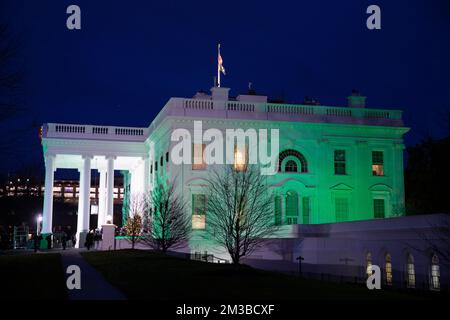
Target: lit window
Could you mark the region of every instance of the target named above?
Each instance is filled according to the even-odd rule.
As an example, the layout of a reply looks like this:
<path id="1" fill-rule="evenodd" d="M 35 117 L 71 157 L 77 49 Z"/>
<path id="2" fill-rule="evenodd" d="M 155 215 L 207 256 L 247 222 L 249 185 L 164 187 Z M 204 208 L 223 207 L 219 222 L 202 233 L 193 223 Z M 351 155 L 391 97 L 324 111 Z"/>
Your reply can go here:
<path id="1" fill-rule="evenodd" d="M 205 215 L 192 215 L 192 229 L 200 230 L 204 230 L 206 227 Z"/>
<path id="2" fill-rule="evenodd" d="M 334 153 L 334 170 L 336 175 L 345 175 L 346 173 L 346 157 L 345 150 L 335 150 Z"/>
<path id="3" fill-rule="evenodd" d="M 367 252 L 366 259 L 366 272 L 368 277 L 372 275 L 372 257 L 370 251 L 368 254 Z"/>
<path id="4" fill-rule="evenodd" d="M 193 155 L 192 170 L 204 170 L 206 167 L 206 163 L 204 157 L 204 153 L 206 145 L 204 144 L 193 144 Z"/>
<path id="5" fill-rule="evenodd" d="M 383 176 L 384 174 L 384 165 L 383 152 L 381 151 L 373 151 L 372 154 L 372 172 L 374 176 Z"/>
<path id="6" fill-rule="evenodd" d="M 192 229 L 205 229 L 206 227 L 206 195 L 200 194 L 193 194 L 192 197 Z"/>
<path id="7" fill-rule="evenodd" d="M 298 196 L 297 192 L 291 190 L 287 192 L 286 197 L 286 224 L 290 225 L 291 224 L 297 224 L 298 222 Z"/>
<path id="8" fill-rule="evenodd" d="M 436 254 L 433 254 L 432 258 L 431 271 L 431 289 L 434 290 L 440 290 L 440 273 L 439 260 Z"/>
<path id="9" fill-rule="evenodd" d="M 383 199 L 373 199 L 374 218 L 384 218 L 385 216 L 385 200 Z"/>
<path id="10" fill-rule="evenodd" d="M 297 172 L 297 163 L 295 162 L 296 161 L 290 160 L 286 162 L 285 168 L 285 172 Z"/>
<path id="11" fill-rule="evenodd" d="M 243 150 L 236 145 L 235 144 L 234 151 L 234 169 L 237 171 L 246 171 L 247 167 L 248 149 L 246 145 L 245 150 Z"/>
<path id="12" fill-rule="evenodd" d="M 386 284 L 390 286 L 391 284 L 392 286 L 392 265 L 391 256 L 390 254 L 386 254 L 385 259 L 385 270 L 386 280 Z"/>
<path id="13" fill-rule="evenodd" d="M 406 268 L 407 274 L 407 287 L 410 288 L 414 288 L 415 286 L 415 276 L 414 259 L 412 255 L 410 253 L 407 258 L 407 264 Z"/>
<path id="14" fill-rule="evenodd" d="M 281 205 L 282 197 L 277 195 L 277 196 L 274 197 L 275 213 L 275 225 L 281 225 L 282 220 Z"/>
<path id="15" fill-rule="evenodd" d="M 347 221 L 348 219 L 349 204 L 347 198 L 335 198 L 335 209 L 336 221 L 339 222 Z"/>

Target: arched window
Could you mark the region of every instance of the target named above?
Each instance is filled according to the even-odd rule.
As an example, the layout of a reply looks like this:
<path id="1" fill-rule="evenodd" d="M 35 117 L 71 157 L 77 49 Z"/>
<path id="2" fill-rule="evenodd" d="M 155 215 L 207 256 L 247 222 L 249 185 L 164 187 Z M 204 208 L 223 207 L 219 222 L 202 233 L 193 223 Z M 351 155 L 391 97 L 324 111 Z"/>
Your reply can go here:
<path id="1" fill-rule="evenodd" d="M 282 166 L 283 160 L 287 158 L 288 157 L 295 157 L 300 165 L 300 170 L 297 169 L 295 172 L 299 172 L 304 173 L 308 172 L 307 162 L 305 157 L 299 152 L 295 150 L 289 149 L 284 151 L 279 154 L 278 165 L 278 171 L 281 172 L 282 170 Z M 287 170 L 287 165 L 291 160 L 290 160 L 286 163 L 285 170 L 286 172 Z M 295 163 L 295 164 L 297 168 L 297 164 L 296 162 L 292 160 Z M 292 172 L 294 171 L 290 171 L 288 172 Z"/>
<path id="2" fill-rule="evenodd" d="M 372 256 L 370 252 L 369 251 L 366 255 L 366 272 L 368 277 L 372 275 Z"/>
<path id="3" fill-rule="evenodd" d="M 289 224 L 297 224 L 298 222 L 298 193 L 293 190 L 289 190 L 286 195 L 286 223 Z"/>
<path id="4" fill-rule="evenodd" d="M 439 260 L 437 255 L 435 254 L 434 253 L 431 259 L 431 289 L 434 290 L 440 290 L 440 275 Z"/>
<path id="5" fill-rule="evenodd" d="M 392 265 L 391 256 L 388 252 L 385 257 L 385 270 L 386 284 L 390 286 L 391 284 L 392 286 Z"/>
<path id="6" fill-rule="evenodd" d="M 297 164 L 296 162 L 292 160 L 288 160 L 286 163 L 285 168 L 285 172 L 297 172 Z"/>
<path id="7" fill-rule="evenodd" d="M 412 255 L 410 254 L 408 254 L 407 259 L 407 263 L 406 267 L 407 277 L 406 282 L 407 280 L 407 287 L 410 288 L 414 288 L 415 286 L 415 274 L 414 259 Z"/>

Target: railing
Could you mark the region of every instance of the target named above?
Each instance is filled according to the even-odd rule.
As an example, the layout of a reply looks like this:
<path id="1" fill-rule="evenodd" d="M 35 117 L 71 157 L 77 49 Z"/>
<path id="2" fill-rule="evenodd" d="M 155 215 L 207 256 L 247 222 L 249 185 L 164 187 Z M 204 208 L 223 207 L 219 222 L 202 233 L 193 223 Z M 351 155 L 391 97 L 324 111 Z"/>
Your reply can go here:
<path id="1" fill-rule="evenodd" d="M 298 105 L 299 106 L 295 105 L 273 104 L 268 104 L 267 107 L 267 112 L 272 113 L 277 113 L 298 114 L 303 114 L 307 115 L 314 114 L 314 110 L 313 107 Z"/>
<path id="2" fill-rule="evenodd" d="M 284 117 L 288 120 L 293 119 L 292 116 L 307 119 L 311 121 L 317 120 L 319 122 L 325 119 L 329 122 L 335 119 L 340 122 L 345 121 L 352 121 L 352 119 L 368 119 L 367 122 L 382 124 L 383 120 L 394 125 L 401 125 L 401 120 L 402 112 L 398 110 L 369 109 L 363 108 L 338 107 L 286 104 L 264 103 L 241 101 L 221 101 L 194 99 L 179 99 L 182 103 L 182 108 L 186 111 L 185 115 L 189 115 L 188 109 L 221 111 L 242 113 L 244 118 L 246 113 L 251 117 L 256 117 L 269 120 Z M 260 115 L 258 116 L 251 116 L 252 113 Z M 175 109 L 179 105 L 175 102 Z M 204 116 L 209 116 L 206 112 Z"/>
<path id="3" fill-rule="evenodd" d="M 212 254 L 208 254 L 207 252 L 202 253 L 200 252 L 195 252 L 190 254 L 190 260 L 203 261 L 203 262 L 214 263 L 223 263 L 228 264 L 229 262 L 229 260 L 217 257 Z"/>
<path id="4" fill-rule="evenodd" d="M 61 124 L 49 123 L 43 126 L 43 138 L 76 138 L 91 139 L 114 140 L 139 141 L 144 141 L 148 135 L 148 128 L 123 127 L 103 126 L 84 125 L 66 124 Z"/>
<path id="5" fill-rule="evenodd" d="M 210 100 L 189 99 L 188 99 L 185 99 L 184 102 L 184 108 L 191 109 L 209 110 L 213 109 L 213 102 Z"/>
<path id="6" fill-rule="evenodd" d="M 239 102 L 227 102 L 227 110 L 230 111 L 252 112 L 256 111 L 255 110 L 255 104 L 251 103 Z"/>

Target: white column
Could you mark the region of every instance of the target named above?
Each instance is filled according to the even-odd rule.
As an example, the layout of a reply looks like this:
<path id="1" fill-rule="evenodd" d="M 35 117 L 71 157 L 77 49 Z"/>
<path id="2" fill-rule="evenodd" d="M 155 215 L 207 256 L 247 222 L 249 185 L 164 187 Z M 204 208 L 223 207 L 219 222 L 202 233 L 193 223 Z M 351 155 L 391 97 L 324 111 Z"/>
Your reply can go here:
<path id="1" fill-rule="evenodd" d="M 114 206 L 113 202 L 114 188 L 114 157 L 107 157 L 107 175 L 106 202 L 106 211 L 105 209 L 106 216 L 111 216 L 111 223 L 113 223 L 113 214 Z"/>
<path id="2" fill-rule="evenodd" d="M 43 216 L 43 221 L 42 234 L 47 234 L 52 233 L 52 226 L 53 204 L 53 195 L 54 173 L 55 169 L 56 171 L 54 160 L 55 162 L 55 155 L 45 155 L 45 189 L 44 193 Z"/>
<path id="3" fill-rule="evenodd" d="M 99 206 L 98 215 L 98 221 L 97 228 L 101 228 L 104 223 L 105 225 L 106 221 L 106 171 L 104 170 L 99 170 L 100 179 L 99 180 L 99 196 L 98 194 L 99 199 L 98 208 Z"/>
<path id="4" fill-rule="evenodd" d="M 84 217 L 83 210 L 84 206 L 83 204 L 84 196 L 83 198 L 84 190 L 84 182 L 83 184 L 84 178 L 84 167 L 78 169 L 79 173 L 79 177 L 78 198 L 78 203 L 77 224 L 77 234 L 79 235 L 81 231 L 82 232 L 84 224 Z M 79 245 L 79 241 L 77 241 L 77 245 Z M 78 235 L 77 239 L 79 239 Z"/>
<path id="5" fill-rule="evenodd" d="M 90 221 L 90 198 L 91 176 L 91 161 L 92 157 L 90 156 L 84 156 L 83 159 L 83 167 L 84 171 L 83 180 L 83 217 L 84 215 L 83 222 L 83 231 L 88 231 L 90 227 L 89 223 Z"/>
<path id="6" fill-rule="evenodd" d="M 146 196 L 149 191 L 150 187 L 150 161 L 148 156 L 144 158 L 144 160 L 143 167 L 144 165 L 143 171 L 144 169 L 143 176 L 143 192 L 145 196 Z"/>
<path id="7" fill-rule="evenodd" d="M 83 237 L 80 236 L 80 234 L 85 233 L 89 230 L 90 215 L 90 197 L 91 175 L 91 156 L 83 156 L 82 161 L 82 168 L 79 169 L 80 174 L 79 189 L 78 206 L 77 229 L 78 240 L 77 243 L 77 248 L 84 245 Z"/>

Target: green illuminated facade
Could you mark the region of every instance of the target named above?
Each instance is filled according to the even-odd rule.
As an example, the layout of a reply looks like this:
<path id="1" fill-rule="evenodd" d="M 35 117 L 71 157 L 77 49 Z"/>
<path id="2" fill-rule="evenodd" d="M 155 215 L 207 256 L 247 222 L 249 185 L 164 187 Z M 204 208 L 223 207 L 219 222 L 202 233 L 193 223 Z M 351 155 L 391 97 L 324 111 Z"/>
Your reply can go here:
<path id="1" fill-rule="evenodd" d="M 170 139 L 170 132 L 177 128 L 187 128 L 193 135 L 194 121 L 202 121 L 203 129 L 216 128 L 224 132 L 228 128 L 278 129 L 280 137 L 278 171 L 275 175 L 266 177 L 273 195 L 274 207 L 274 221 L 282 225 L 313 224 L 384 218 L 404 215 L 403 136 L 409 129 L 403 126 L 400 110 L 369 109 L 365 107 L 365 97 L 356 94 L 349 97 L 349 106 L 340 108 L 315 105 L 295 105 L 269 104 L 265 96 L 242 95 L 230 100 L 227 88 L 212 88 L 212 95 L 198 94 L 192 99 L 171 98 L 152 124 L 153 128 L 149 138 L 152 143 L 150 154 L 150 181 L 154 182 L 158 176 L 177 177 L 181 193 L 190 204 L 195 234 L 207 227 L 207 213 L 204 209 L 206 180 L 209 170 L 208 166 L 175 165 L 165 159 L 174 144 Z"/>

